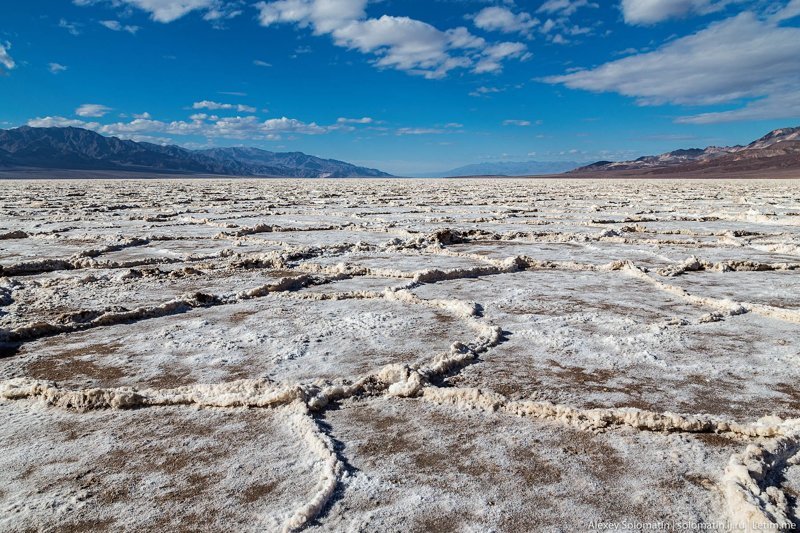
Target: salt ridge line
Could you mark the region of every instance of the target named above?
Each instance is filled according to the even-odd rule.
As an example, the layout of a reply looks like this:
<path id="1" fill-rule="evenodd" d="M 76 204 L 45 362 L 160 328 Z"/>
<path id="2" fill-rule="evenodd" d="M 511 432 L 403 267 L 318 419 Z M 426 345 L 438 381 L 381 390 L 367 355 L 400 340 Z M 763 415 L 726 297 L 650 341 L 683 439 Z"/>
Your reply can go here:
<path id="1" fill-rule="evenodd" d="M 666 277 L 674 277 L 682 275 L 688 272 L 701 271 L 734 272 L 791 271 L 800 269 L 800 263 L 765 263 L 756 261 L 742 260 L 729 260 L 716 263 L 699 259 L 695 256 L 691 256 L 682 263 L 663 268 L 657 271 L 659 275 Z"/>
<path id="2" fill-rule="evenodd" d="M 321 284 L 331 280 L 307 280 L 301 275 L 293 286 L 292 278 L 286 278 L 274 283 L 239 293 L 233 298 L 198 293 L 187 295 L 153 307 L 141 307 L 133 310 L 119 311 L 78 311 L 65 316 L 63 324 L 38 323 L 19 327 L 9 331 L 0 331 L 0 342 L 23 342 L 49 336 L 101 326 L 114 325 L 125 322 L 159 317 L 186 311 L 198 307 L 208 307 L 233 303 L 240 300 L 263 296 L 271 292 L 302 288 L 304 283 Z M 571 263 L 559 263 L 536 261 L 523 257 L 516 257 L 503 260 L 488 260 L 495 266 L 448 270 L 432 269 L 414 272 L 410 287 L 424 283 L 511 272 L 527 268 L 563 268 L 580 270 L 602 268 Z M 319 255 L 319 250 L 301 250 L 293 253 L 275 252 L 233 260 L 231 264 L 232 268 L 291 268 L 287 263 L 299 259 Z M 358 276 L 373 275 L 381 277 L 410 277 L 401 271 L 360 268 L 353 270 L 342 264 L 333 267 L 309 266 L 301 267 L 309 263 L 301 263 L 299 270 L 312 271 L 331 274 L 340 280 L 342 276 Z M 611 263 L 608 268 L 613 269 L 621 268 L 618 263 Z M 289 279 L 289 288 L 282 287 Z"/>
<path id="3" fill-rule="evenodd" d="M 333 496 L 345 469 L 335 450 L 332 440 L 323 433 L 312 417 L 304 403 L 298 401 L 287 408 L 295 410 L 290 420 L 290 424 L 303 438 L 312 451 L 317 455 L 322 464 L 322 470 L 320 478 L 309 501 L 293 511 L 283 527 L 285 533 L 301 530 L 321 513 Z"/>
<path id="4" fill-rule="evenodd" d="M 307 275 L 283 278 L 276 282 L 240 292 L 232 297 L 219 296 L 200 293 L 189 294 L 153 307 L 141 307 L 133 310 L 117 311 L 77 311 L 63 317 L 64 323 L 56 324 L 42 322 L 16 328 L 9 331 L 0 331 L 0 342 L 25 342 L 45 337 L 103 326 L 115 325 L 121 323 L 161 317 L 183 312 L 196 308 L 230 304 L 244 300 L 264 296 L 274 292 L 294 290 L 315 284 L 321 284 L 345 277 L 372 275 L 384 277 L 408 277 L 399 271 L 374 271 L 367 269 L 348 271 L 348 267 L 339 266 L 331 268 L 315 268 L 308 267 L 304 269 L 330 273 L 334 277 L 318 278 Z M 457 269 L 451 272 L 435 270 L 414 274 L 414 284 L 427 283 L 437 280 L 462 278 L 495 273 L 492 266 L 490 270 L 470 272 Z M 280 267 L 287 268 L 284 254 L 250 257 L 244 264 L 249 267 L 255 265 L 262 268 L 268 265 L 272 268 Z M 233 267 L 242 266 L 242 262 L 234 262 Z"/>
<path id="5" fill-rule="evenodd" d="M 96 263 L 94 259 L 104 254 L 123 250 L 128 248 L 144 246 L 150 243 L 150 239 L 134 238 L 121 243 L 107 245 L 101 248 L 82 250 L 65 259 L 43 259 L 23 262 L 6 266 L 0 265 L 0 276 L 11 276 L 28 275 L 61 270 L 73 270 L 87 267 Z"/>
<path id="6" fill-rule="evenodd" d="M 423 384 L 437 378 L 467 362 L 476 360 L 477 356 L 500 342 L 502 332 L 500 328 L 490 326 L 474 318 L 477 313 L 475 305 L 456 300 L 424 300 L 405 290 L 382 292 L 299 294 L 294 298 L 308 300 L 359 299 L 383 299 L 443 309 L 467 321 L 479 335 L 468 343 L 454 342 L 448 352 L 434 356 L 427 366 L 411 367 L 399 364 L 388 365 L 349 384 L 320 387 L 312 383 L 274 386 L 271 382 L 263 380 L 242 380 L 214 385 L 208 384 L 189 385 L 173 389 L 97 388 L 78 390 L 63 389 L 51 382 L 26 378 L 15 378 L 0 382 L 0 396 L 9 399 L 40 399 L 49 405 L 82 411 L 97 409 L 120 409 L 160 405 L 195 405 L 209 407 L 267 407 L 284 404 L 299 399 L 307 402 L 312 409 L 321 410 L 331 402 L 367 392 L 378 393 L 388 389 L 392 395 L 405 396 L 416 394 Z M 409 383 L 416 384 L 416 388 L 409 388 Z"/>
<path id="7" fill-rule="evenodd" d="M 771 529 L 790 530 L 794 529 L 786 494 L 776 485 L 769 485 L 770 479 L 775 477 L 775 470 L 780 469 L 786 462 L 799 460 L 797 454 L 800 450 L 800 431 L 796 431 L 768 444 L 751 444 L 742 452 L 731 456 L 725 470 L 721 484 L 723 492 L 733 524 L 747 532 L 765 531 L 764 525 L 774 525 Z"/>
<path id="8" fill-rule="evenodd" d="M 17 378 L 0 382 L 0 398 L 13 399 L 40 399 L 49 405 L 80 411 L 95 409 L 124 409 L 140 407 L 172 405 L 194 405 L 208 407 L 280 407 L 291 403 L 303 411 L 293 416 L 293 424 L 324 463 L 322 477 L 311 500 L 295 511 L 284 527 L 284 532 L 301 529 L 325 507 L 334 493 L 343 471 L 343 465 L 336 454 L 329 438 L 322 433 L 310 417 L 309 408 L 318 411 L 328 406 L 330 402 L 369 392 L 405 397 L 416 395 L 425 383 L 434 378 L 474 361 L 477 356 L 500 342 L 501 329 L 476 322 L 472 324 L 481 334 L 468 344 L 454 342 L 448 353 L 435 356 L 429 366 L 414 368 L 398 364 L 385 366 L 376 374 L 368 375 L 349 385 L 335 385 L 319 389 L 307 385 L 275 387 L 265 380 L 244 380 L 214 385 L 193 385 L 163 390 L 146 389 L 139 391 L 132 388 L 73 390 L 60 389 L 52 383 L 26 378 Z M 332 295 L 342 298 L 380 298 L 441 308 L 471 321 L 476 311 L 475 307 L 456 300 L 423 300 L 406 290 L 394 291 L 388 290 L 383 293 L 345 293 Z M 332 299 L 323 294 L 311 299 Z"/>
<path id="9" fill-rule="evenodd" d="M 792 323 L 800 323 L 800 310 L 785 309 L 767 305 L 734 301 L 727 299 L 699 296 L 693 294 L 680 287 L 668 284 L 656 279 L 649 275 L 642 269 L 629 261 L 624 271 L 632 276 L 645 281 L 662 291 L 679 297 L 689 303 L 703 307 L 710 308 L 727 316 L 733 316 L 751 313 L 765 317 Z"/>
<path id="10" fill-rule="evenodd" d="M 410 282 L 402 288 L 412 289 L 420 285 L 444 281 L 518 272 L 522 270 L 625 271 L 668 293 L 676 295 L 691 303 L 711 308 L 730 316 L 751 312 L 770 318 L 800 323 L 800 312 L 759 304 L 752 304 L 692 295 L 680 287 L 672 286 L 655 279 L 630 261 L 613 261 L 604 265 L 585 264 L 573 262 L 557 262 L 536 260 L 526 256 L 516 256 L 503 259 L 493 259 L 474 254 L 428 249 L 429 253 L 473 259 L 491 265 L 484 267 L 446 269 L 430 269 L 408 273 L 403 271 L 388 269 L 373 269 L 366 267 L 352 267 L 344 263 L 332 266 L 323 266 L 305 262 L 297 266 L 296 270 L 334 276 L 317 280 L 307 275 L 283 278 L 276 282 L 240 292 L 232 297 L 219 296 L 200 293 L 186 295 L 153 307 L 122 311 L 79 311 L 66 316 L 62 324 L 38 323 L 0 332 L 0 342 L 24 342 L 52 335 L 170 315 L 196 308 L 230 304 L 247 299 L 264 296 L 273 292 L 296 290 L 310 285 L 321 284 L 348 277 L 367 276 L 390 278 L 411 278 Z M 290 268 L 283 253 L 271 253 L 231 264 L 235 266 L 250 266 L 278 268 Z M 675 268 L 682 272 L 704 268 L 703 263 L 693 257 Z M 730 263 L 708 264 L 712 266 Z"/>
<path id="11" fill-rule="evenodd" d="M 520 232 L 501 234 L 479 230 L 458 231 L 444 229 L 402 240 L 396 238 L 378 246 L 373 245 L 340 243 L 315 247 L 305 247 L 267 254 L 268 260 L 260 259 L 263 263 L 283 265 L 295 261 L 331 254 L 335 255 L 355 251 L 399 251 L 404 248 L 431 251 L 438 246 L 441 250 L 445 245 L 467 243 L 477 240 L 492 240 L 530 242 L 567 242 L 608 241 L 629 244 L 678 244 L 685 246 L 690 243 L 679 241 L 628 239 L 605 235 L 593 236 L 570 233 L 546 233 L 540 234 Z M 237 255 L 234 249 L 226 249 L 216 253 L 203 256 L 191 256 L 184 258 L 154 258 L 117 262 L 99 262 L 93 259 L 103 254 L 121 250 L 129 247 L 145 245 L 154 240 L 177 240 L 171 238 L 151 236 L 147 238 L 135 238 L 125 243 L 80 252 L 67 259 L 50 259 L 24 262 L 0 268 L 0 275 L 11 276 L 31 275 L 59 270 L 72 270 L 88 268 L 127 268 L 149 265 L 211 260 Z M 325 226 L 306 228 L 262 225 L 240 231 L 246 236 L 254 233 L 280 231 L 289 232 L 327 231 L 357 228 L 364 231 L 377 232 L 372 228 L 351 224 L 335 226 Z M 708 265 L 703 268 L 720 268 L 724 270 L 745 270 L 793 269 L 800 268 L 798 264 L 769 265 L 765 264 L 748 265 L 744 260 L 720 266 Z M 257 256 L 242 256 L 241 263 L 258 264 Z M 227 238 L 236 235 L 223 233 L 215 235 L 213 239 Z M 485 259 L 472 253 L 472 258 Z M 523 240 L 524 237 L 536 237 L 532 240 Z"/>
<path id="12" fill-rule="evenodd" d="M 453 406 L 457 408 L 470 410 L 477 409 L 489 412 L 498 412 L 525 418 L 533 418 L 557 422 L 584 430 L 594 430 L 620 426 L 624 426 L 639 430 L 660 432 L 703 433 L 727 434 L 748 438 L 771 438 L 796 434 L 800 429 L 800 418 L 784 420 L 773 416 L 765 417 L 755 423 L 739 423 L 708 415 L 689 415 L 666 412 L 662 413 L 634 408 L 607 408 L 581 409 L 549 402 L 525 400 L 513 401 L 500 394 L 476 388 L 460 388 L 424 387 L 421 392 L 421 399 L 436 404 Z"/>
<path id="13" fill-rule="evenodd" d="M 512 401 L 500 394 L 475 388 L 446 388 L 427 386 L 422 390 L 421 397 L 424 401 L 469 410 L 479 409 L 488 412 L 497 412 L 521 417 L 552 421 L 575 427 L 581 430 L 595 430 L 618 426 L 625 426 L 641 431 L 726 434 L 747 438 L 776 438 L 770 445 L 776 451 L 770 452 L 765 444 L 750 444 L 743 453 L 731 455 L 720 484 L 732 523 L 743 531 L 792 530 L 793 525 L 786 496 L 778 486 L 769 484 L 773 471 L 789 460 L 797 460 L 797 454 L 800 450 L 800 418 L 782 420 L 776 417 L 765 417 L 755 423 L 742 424 L 706 415 L 685 415 L 670 413 L 660 413 L 633 408 L 580 409 L 548 402 L 526 401 Z"/>
<path id="14" fill-rule="evenodd" d="M 466 343 L 457 341 L 452 344 L 448 351 L 433 356 L 427 363 L 417 364 L 392 364 L 384 366 L 376 372 L 362 377 L 351 383 L 330 385 L 311 390 L 311 386 L 303 386 L 308 392 L 308 407 L 315 411 L 324 409 L 331 403 L 362 394 L 376 394 L 385 393 L 391 396 L 407 397 L 416 395 L 425 385 L 442 378 L 452 372 L 475 362 L 479 356 L 500 343 L 502 339 L 502 329 L 496 326 L 492 326 L 477 318 L 478 312 L 477 304 L 455 300 L 428 300 L 420 298 L 406 289 L 388 288 L 382 292 L 368 291 L 358 291 L 331 293 L 281 293 L 278 297 L 317 301 L 353 299 L 382 299 L 429 307 L 446 311 L 465 321 L 477 333 L 477 337 Z"/>
<path id="15" fill-rule="evenodd" d="M 132 261 L 114 262 L 100 262 L 91 260 L 103 254 L 138 246 L 143 246 L 157 240 L 180 240 L 178 239 L 152 236 L 147 238 L 134 238 L 124 243 L 109 245 L 104 248 L 81 251 L 66 259 L 48 259 L 23 262 L 6 266 L 0 265 L 0 275 L 11 276 L 29 275 L 61 270 L 74 270 L 88 268 L 127 268 L 152 264 L 164 264 L 185 261 L 197 261 L 213 259 L 235 253 L 231 248 L 217 253 L 204 256 L 192 256 L 185 258 L 152 258 Z M 397 238 L 381 246 L 361 245 L 362 251 L 393 250 L 401 248 L 419 249 L 435 244 L 440 246 L 448 244 L 467 243 L 479 237 L 483 239 L 510 241 L 537 235 L 530 233 L 514 232 L 508 235 L 478 230 L 460 231 L 447 229 L 417 236 L 410 236 L 405 242 Z M 298 227 L 287 227 L 266 224 L 240 230 L 233 233 L 219 233 L 211 239 L 239 238 L 259 233 L 279 232 L 305 232 L 356 229 L 371 232 L 377 232 L 372 228 L 353 224 L 334 226 L 323 226 L 306 228 Z M 321 247 L 309 247 L 304 252 L 301 248 L 298 258 L 308 258 L 328 252 L 341 253 L 352 250 L 353 245 L 342 244 L 338 243 Z M 574 234 L 544 233 L 534 240 L 521 242 L 572 242 L 577 239 L 583 241 L 592 240 L 589 236 Z M 681 241 L 669 242 L 673 244 L 687 244 Z M 631 243 L 642 243 L 632 239 Z"/>
<path id="16" fill-rule="evenodd" d="M 169 389 L 138 389 L 131 387 L 78 389 L 62 389 L 53 382 L 28 378 L 13 378 L 0 382 L 0 398 L 11 400 L 31 399 L 41 401 L 50 406 L 81 412 L 108 409 L 128 409 L 157 406 L 176 406 L 195 405 L 201 407 L 219 407 L 223 408 L 246 407 L 274 407 L 286 405 L 305 398 L 305 393 L 300 387 L 278 386 L 267 380 L 241 380 L 217 384 L 195 384 Z"/>
<path id="17" fill-rule="evenodd" d="M 628 408 L 594 409 L 583 410 L 547 402 L 511 401 L 504 396 L 475 389 L 424 386 L 421 376 L 450 371 L 457 357 L 449 360 L 443 359 L 426 370 L 416 371 L 402 365 L 389 365 L 377 373 L 388 396 L 419 397 L 429 402 L 492 412 L 503 412 L 517 416 L 555 421 L 586 430 L 625 425 L 639 430 L 698 433 L 729 433 L 746 437 L 774 437 L 788 434 L 795 449 L 800 428 L 800 419 L 782 420 L 769 417 L 755 424 L 740 424 L 702 415 L 681 415 Z M 301 403 L 305 411 L 305 394 L 300 387 L 273 387 L 271 383 L 260 380 L 248 380 L 212 385 L 191 385 L 174 389 L 137 391 L 128 388 L 76 391 L 60 389 L 49 383 L 25 378 L 16 378 L 0 383 L 0 397 L 9 399 L 38 398 L 53 406 L 81 411 L 106 408 L 119 409 L 160 405 L 195 405 L 209 407 L 275 407 Z M 292 531 L 301 528 L 324 508 L 337 486 L 342 467 L 329 439 L 322 435 L 308 416 L 294 415 L 294 426 L 300 426 L 302 435 L 324 462 L 323 475 L 312 500 L 293 513 L 283 530 Z M 750 509 L 754 505 L 747 494 L 763 497 L 743 475 L 748 469 L 736 468 L 740 461 L 734 456 L 726 470 L 724 488 L 734 518 L 740 518 L 744 512 L 751 522 L 757 518 Z M 366 379 L 349 388 L 339 388 L 315 396 L 310 403 L 316 410 L 324 408 L 330 399 L 339 399 L 357 392 L 370 380 Z M 780 503 L 777 488 L 767 488 L 764 492 Z M 488 339 L 472 349 L 486 349 L 498 339 Z M 772 511 L 757 523 L 771 523 L 763 521 L 780 515 Z M 756 455 L 748 448 L 749 456 Z M 750 491 L 742 495 L 744 488 Z"/>
<path id="18" fill-rule="evenodd" d="M 58 271 L 69 271 L 87 269 L 123 269 L 144 266 L 174 264 L 178 263 L 207 261 L 226 257 L 232 252 L 224 250 L 217 253 L 199 256 L 191 256 L 184 258 L 154 257 L 135 260 L 119 261 L 99 261 L 93 258 L 45 259 L 23 262 L 4 267 L 0 266 L 0 276 L 7 277 L 13 276 L 17 277 L 34 275 Z"/>
<path id="19" fill-rule="evenodd" d="M 16 343 L 27 342 L 45 337 L 61 334 L 167 316 L 185 312 L 194 309 L 228 305 L 242 301 L 265 296 L 276 292 L 297 290 L 308 286 L 329 283 L 333 278 L 323 278 L 307 275 L 284 277 L 275 282 L 239 292 L 231 296 L 218 296 L 198 292 L 185 295 L 153 307 L 140 307 L 132 310 L 116 311 L 79 311 L 65 315 L 64 319 L 65 323 L 57 324 L 41 322 L 19 327 L 11 330 L 0 330 L 0 343 Z"/>
<path id="20" fill-rule="evenodd" d="M 455 342 L 449 357 L 443 357 L 427 368 L 420 370 L 401 365 L 390 365 L 382 369 L 377 376 L 369 376 L 350 386 L 333 386 L 315 395 L 308 404 L 316 410 L 325 408 L 329 401 L 342 399 L 365 391 L 369 384 L 381 384 L 372 391 L 385 390 L 388 396 L 414 397 L 419 395 L 429 401 L 492 411 L 502 411 L 519 416 L 560 421 L 584 430 L 623 425 L 642 430 L 665 431 L 731 433 L 748 437 L 776 437 L 789 429 L 797 432 L 798 420 L 782 421 L 771 419 L 755 424 L 744 425 L 700 415 L 679 415 L 622 408 L 581 410 L 546 402 L 509 401 L 503 396 L 474 389 L 449 389 L 425 386 L 433 376 L 450 372 L 452 368 L 475 360 L 475 352 L 488 349 L 499 341 L 500 330 L 496 328 L 493 335 L 478 340 L 466 349 Z M 267 389 L 266 398 L 242 397 L 242 390 L 251 392 L 260 385 L 248 381 L 228 384 L 183 387 L 167 391 L 155 391 L 151 400 L 143 400 L 147 396 L 129 389 L 117 390 L 64 391 L 40 382 L 18 378 L 3 384 L 0 393 L 7 398 L 39 397 L 52 405 L 81 410 L 89 408 L 127 408 L 139 405 L 177 405 L 192 404 L 222 407 L 269 407 L 303 400 L 301 389 Z M 301 528 L 321 510 L 332 495 L 338 482 L 341 465 L 328 440 L 306 436 L 313 444 L 313 449 L 326 458 L 324 473 L 312 500 L 295 512 L 284 528 L 288 531 Z M 400 300 L 411 302 L 423 301 L 408 291 L 385 291 L 398 296 Z M 359 294 L 337 294 L 337 298 L 366 296 Z M 461 308 L 463 315 L 472 315 L 469 311 Z M 734 505 L 732 509 L 741 510 L 741 505 Z M 444 305 L 435 300 L 430 305 Z M 324 294 L 317 299 L 326 299 Z"/>
<path id="21" fill-rule="evenodd" d="M 221 232 L 211 238 L 213 239 L 224 239 L 234 237 L 242 237 L 257 234 L 279 232 L 301 232 L 328 231 L 352 229 L 358 227 L 354 222 L 349 224 L 301 227 L 290 227 L 268 224 L 260 224 L 250 227 L 236 226 L 240 229 L 230 232 Z"/>

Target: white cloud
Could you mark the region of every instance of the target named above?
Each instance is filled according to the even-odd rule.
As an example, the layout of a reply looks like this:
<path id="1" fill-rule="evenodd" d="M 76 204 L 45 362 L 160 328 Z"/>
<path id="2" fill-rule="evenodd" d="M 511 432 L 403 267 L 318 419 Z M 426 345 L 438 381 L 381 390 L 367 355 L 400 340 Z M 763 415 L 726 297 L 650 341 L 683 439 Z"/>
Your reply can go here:
<path id="1" fill-rule="evenodd" d="M 420 73 L 433 78 L 441 77 L 453 68 L 466 66 L 469 62 L 464 58 L 454 57 L 448 54 L 448 40 L 447 35 L 427 23 L 405 17 L 384 16 L 379 18 L 360 21 L 353 21 L 333 31 L 335 43 L 341 46 L 358 50 L 364 53 L 373 53 L 378 57 L 374 64 L 380 67 L 389 67 L 405 71 Z"/>
<path id="2" fill-rule="evenodd" d="M 174 141 L 170 138 L 156 136 L 144 135 L 131 135 L 124 138 L 138 142 L 145 142 L 164 146 L 174 144 Z"/>
<path id="3" fill-rule="evenodd" d="M 125 2 L 150 13 L 152 19 L 158 22 L 168 23 L 178 19 L 190 12 L 196 10 L 206 10 L 214 7 L 216 3 L 214 0 L 123 0 Z"/>
<path id="4" fill-rule="evenodd" d="M 523 43 L 515 42 L 502 42 L 487 47 L 482 53 L 482 57 L 474 67 L 473 72 L 477 73 L 496 72 L 502 71 L 502 66 L 501 62 L 509 58 L 518 58 L 524 61 L 533 56 L 527 51 L 527 47 Z"/>
<path id="5" fill-rule="evenodd" d="M 83 104 L 75 110 L 75 115 L 82 117 L 91 117 L 95 118 L 104 116 L 112 109 L 104 105 L 96 104 Z"/>
<path id="6" fill-rule="evenodd" d="M 140 27 L 133 25 L 122 25 L 119 21 L 115 20 L 104 20 L 98 22 L 108 29 L 119 32 L 123 31 L 127 32 L 131 34 L 136 34 L 140 28 Z"/>
<path id="7" fill-rule="evenodd" d="M 704 124 L 754 120 L 800 118 L 800 91 L 783 95 L 772 95 L 750 102 L 743 107 L 727 111 L 703 113 L 694 115 L 679 117 L 675 122 L 689 124 Z"/>
<path id="8" fill-rule="evenodd" d="M 226 4 L 218 1 L 213 4 L 211 8 L 207 11 L 203 17 L 204 20 L 212 22 L 215 26 L 220 27 L 220 23 L 225 20 L 228 20 L 236 17 L 242 14 L 242 11 L 238 7 L 239 3 Z"/>
<path id="9" fill-rule="evenodd" d="M 65 66 L 58 63 L 52 62 L 48 64 L 48 70 L 53 74 L 57 74 L 61 72 L 65 71 L 69 68 Z"/>
<path id="10" fill-rule="evenodd" d="M 598 4 L 587 0 L 548 0 L 536 11 L 541 13 L 556 14 L 568 17 L 575 13 L 579 9 L 583 7 L 598 7 Z M 649 1 L 647 0 L 638 0 L 641 1 Z"/>
<path id="11" fill-rule="evenodd" d="M 566 44 L 571 41 L 566 36 L 572 37 L 592 33 L 592 28 L 578 25 L 571 22 L 570 17 L 576 13 L 580 8 L 598 8 L 599 4 L 585 0 L 548 0 L 541 5 L 536 12 L 548 16 L 537 28 L 538 32 L 545 36 L 548 41 L 555 44 Z"/>
<path id="12" fill-rule="evenodd" d="M 786 6 L 780 9 L 772 16 L 772 20 L 777 22 L 794 18 L 800 16 L 800 0 L 790 0 Z"/>
<path id="13" fill-rule="evenodd" d="M 80 24 L 70 22 L 62 18 L 59 22 L 58 26 L 61 28 L 66 29 L 71 35 L 76 36 L 80 35 Z"/>
<path id="14" fill-rule="evenodd" d="M 254 107 L 241 104 L 220 103 L 207 100 L 195 102 L 192 107 L 194 109 L 223 110 L 236 110 L 237 112 L 250 113 L 257 111 Z"/>
<path id="15" fill-rule="evenodd" d="M 707 14 L 724 8 L 732 0 L 622 0 L 621 7 L 625 21 L 630 24 L 652 24 L 672 18 L 684 17 L 690 14 Z"/>
<path id="16" fill-rule="evenodd" d="M 87 121 L 56 116 L 48 116 L 29 120 L 28 125 L 35 127 L 79 127 L 93 130 L 102 134 L 131 139 L 142 138 L 146 136 L 161 138 L 165 135 L 186 136 L 201 136 L 209 138 L 222 138 L 242 140 L 279 140 L 282 134 L 298 134 L 313 135 L 326 133 L 328 128 L 320 126 L 315 123 L 306 123 L 299 120 L 285 117 L 262 120 L 254 116 L 223 118 L 201 114 L 192 115 L 189 121 L 159 121 L 144 113 L 129 121 L 104 124 L 94 121 Z"/>
<path id="17" fill-rule="evenodd" d="M 182 17 L 193 11 L 205 11 L 204 19 L 214 22 L 239 15 L 242 12 L 234 8 L 236 4 L 229 3 L 224 0 L 106 0 L 114 7 L 118 7 L 124 3 L 149 13 L 152 20 L 163 23 L 169 23 Z M 88 6 L 104 0 L 72 0 L 77 6 Z"/>
<path id="18" fill-rule="evenodd" d="M 257 60 L 253 60 L 253 64 L 257 66 L 264 67 L 272 67 L 272 64 L 269 63 L 262 60 L 261 60 L 255 59 Z"/>
<path id="19" fill-rule="evenodd" d="M 507 8 L 494 6 L 485 8 L 478 13 L 473 17 L 473 21 L 476 27 L 489 31 L 500 31 L 506 33 L 517 33 L 528 34 L 532 28 L 539 24 L 539 20 L 532 17 L 529 13 L 523 12 L 515 14 Z"/>
<path id="20" fill-rule="evenodd" d="M 502 126 L 517 126 L 524 127 L 531 126 L 533 122 L 526 120 L 513 119 L 503 120 Z"/>
<path id="21" fill-rule="evenodd" d="M 100 126 L 97 122 L 88 122 L 78 119 L 71 119 L 63 117 L 49 117 L 44 117 L 32 119 L 27 122 L 27 125 L 33 127 L 49 128 L 56 127 L 78 127 L 90 129 L 93 129 Z"/>
<path id="22" fill-rule="evenodd" d="M 441 129 L 433 128 L 405 127 L 396 130 L 396 135 L 400 136 L 413 135 L 430 135 L 450 133 L 449 131 Z"/>
<path id="23" fill-rule="evenodd" d="M 766 118 L 792 117 L 800 115 L 800 28 L 778 26 L 775 21 L 761 19 L 746 11 L 737 16 L 715 23 L 696 33 L 670 42 L 654 51 L 631 56 L 604 64 L 596 68 L 545 78 L 547 82 L 597 92 L 615 92 L 635 98 L 640 105 L 680 104 L 689 105 L 739 104 L 744 99 L 756 99 L 736 109 L 681 118 L 682 122 L 704 122 Z"/>
<path id="24" fill-rule="evenodd" d="M 309 28 L 317 35 L 331 35 L 336 45 L 375 56 L 374 64 L 380 68 L 391 68 L 431 78 L 441 78 L 454 69 L 471 67 L 486 45 L 485 40 L 470 33 L 466 28 L 460 27 L 444 31 L 422 21 L 406 17 L 384 15 L 378 18 L 367 18 L 365 11 L 367 0 L 279 0 L 271 2 L 260 2 L 255 5 L 259 10 L 259 21 L 264 27 L 279 23 L 292 23 L 304 28 Z M 501 68 L 498 61 L 495 70 Z"/>
<path id="25" fill-rule="evenodd" d="M 0 73 L 2 75 L 3 69 L 10 70 L 14 69 L 16 67 L 16 63 L 10 55 L 8 51 L 11 47 L 11 45 L 8 41 L 4 43 L 0 43 L 0 66 L 4 68 L 2 68 L 0 68 Z"/>
<path id="26" fill-rule="evenodd" d="M 469 95 L 474 97 L 487 96 L 490 94 L 493 94 L 503 92 L 505 89 L 495 87 L 491 87 L 481 86 L 474 90 L 469 93 Z"/>
<path id="27" fill-rule="evenodd" d="M 347 118 L 341 117 L 337 119 L 337 123 L 342 124 L 370 124 L 375 121 L 371 117 L 353 118 Z"/>

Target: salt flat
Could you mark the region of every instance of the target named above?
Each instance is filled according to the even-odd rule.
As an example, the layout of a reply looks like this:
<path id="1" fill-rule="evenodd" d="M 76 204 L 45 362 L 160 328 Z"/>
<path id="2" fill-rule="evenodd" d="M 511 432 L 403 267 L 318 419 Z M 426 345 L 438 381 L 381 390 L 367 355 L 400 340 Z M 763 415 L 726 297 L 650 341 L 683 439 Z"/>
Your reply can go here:
<path id="1" fill-rule="evenodd" d="M 383 180 L 365 181 L 190 180 L 68 181 L 5 181 L 0 196 L 0 473 L 0 531 L 130 530 L 583 531 L 600 522 L 797 527 L 800 478 L 800 181 Z"/>

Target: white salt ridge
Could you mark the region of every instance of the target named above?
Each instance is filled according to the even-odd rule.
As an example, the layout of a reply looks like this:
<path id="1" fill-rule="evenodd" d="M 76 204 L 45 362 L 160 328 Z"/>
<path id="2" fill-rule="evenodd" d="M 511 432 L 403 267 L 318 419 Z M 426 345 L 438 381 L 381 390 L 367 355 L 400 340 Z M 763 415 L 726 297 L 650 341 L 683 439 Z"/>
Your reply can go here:
<path id="1" fill-rule="evenodd" d="M 779 486 L 768 485 L 774 473 L 773 469 L 779 468 L 789 460 L 795 459 L 800 451 L 800 427 L 793 432 L 767 444 L 751 444 L 741 453 L 732 455 L 726 468 L 721 484 L 728 507 L 732 523 L 744 531 L 750 532 L 772 530 L 791 530 L 795 528 L 786 495 Z"/>
<path id="2" fill-rule="evenodd" d="M 659 289 L 698 306 L 709 308 L 728 316 L 734 316 L 747 313 L 751 313 L 773 319 L 800 324 L 800 310 L 787 309 L 761 304 L 738 302 L 727 299 L 714 298 L 694 295 L 682 288 L 662 282 L 654 278 L 630 262 L 624 271 L 637 278 L 648 282 Z"/>
<path id="3" fill-rule="evenodd" d="M 737 436 L 755 438 L 771 438 L 795 434 L 800 428 L 800 419 L 783 420 L 776 417 L 766 417 L 754 423 L 741 423 L 725 420 L 707 415 L 686 415 L 671 413 L 658 413 L 635 408 L 615 408 L 579 409 L 549 402 L 531 401 L 512 401 L 500 394 L 475 388 L 451 388 L 425 387 L 421 398 L 434 403 L 458 407 L 464 409 L 476 409 L 494 412 L 504 412 L 515 416 L 548 420 L 588 430 L 593 430 L 619 426 L 625 426 L 641 430 L 663 432 L 706 433 L 731 434 Z"/>
<path id="4" fill-rule="evenodd" d="M 344 466 L 336 454 L 333 443 L 330 438 L 321 431 L 308 412 L 304 404 L 298 402 L 289 408 L 295 411 L 292 415 L 290 424 L 300 434 L 314 454 L 320 459 L 322 472 L 311 499 L 293 512 L 282 528 L 286 532 L 301 530 L 322 511 L 332 497 L 344 471 Z"/>
<path id="5" fill-rule="evenodd" d="M 58 387 L 55 383 L 27 378 L 15 378 L 0 382 L 0 398 L 12 400 L 28 399 L 41 401 L 48 405 L 71 410 L 84 411 L 103 409 L 129 409 L 152 406 L 191 405 L 206 407 L 272 407 L 285 405 L 305 398 L 305 393 L 300 387 L 277 386 L 266 380 L 240 380 L 227 383 L 213 384 L 198 384 L 169 389 L 138 389 L 126 387 L 108 389 L 96 388 L 81 390 L 69 390 Z"/>

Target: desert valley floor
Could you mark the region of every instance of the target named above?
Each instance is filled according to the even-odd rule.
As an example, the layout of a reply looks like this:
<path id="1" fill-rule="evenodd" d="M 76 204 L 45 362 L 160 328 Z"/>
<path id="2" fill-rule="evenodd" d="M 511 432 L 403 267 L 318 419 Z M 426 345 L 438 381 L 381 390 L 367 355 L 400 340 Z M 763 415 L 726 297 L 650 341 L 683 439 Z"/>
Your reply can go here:
<path id="1" fill-rule="evenodd" d="M 800 477 L 800 181 L 385 180 L 3 181 L 0 210 L 0 531 L 583 531 L 621 524 L 666 524 L 672 527 L 797 527 Z"/>

